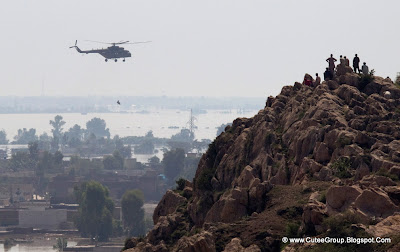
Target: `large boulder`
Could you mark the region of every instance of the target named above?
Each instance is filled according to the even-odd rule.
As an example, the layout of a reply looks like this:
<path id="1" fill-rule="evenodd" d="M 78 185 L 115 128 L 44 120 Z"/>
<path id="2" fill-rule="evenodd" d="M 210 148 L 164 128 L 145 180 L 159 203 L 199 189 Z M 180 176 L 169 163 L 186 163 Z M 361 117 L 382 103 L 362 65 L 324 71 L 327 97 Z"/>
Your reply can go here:
<path id="1" fill-rule="evenodd" d="M 248 193 L 246 189 L 240 188 L 235 188 L 223 194 L 219 200 L 215 203 L 207 213 L 205 218 L 205 222 L 219 222 L 230 223 L 239 219 L 247 214 L 248 197 Z"/>
<path id="2" fill-rule="evenodd" d="M 359 187 L 355 186 L 333 186 L 328 189 L 326 196 L 326 202 L 328 213 L 333 212 L 331 213 L 342 212 L 348 208 L 356 199 L 362 192 L 362 191 Z"/>
<path id="3" fill-rule="evenodd" d="M 170 214 L 174 213 L 178 206 L 186 202 L 186 198 L 171 190 L 168 190 L 159 203 L 155 209 L 153 215 L 153 220 L 154 224 L 156 224 L 161 216 L 166 216 Z"/>
<path id="4" fill-rule="evenodd" d="M 380 222 L 378 224 L 369 226 L 369 227 L 366 231 L 372 235 L 374 237 L 387 237 L 392 234 L 399 234 L 400 232 L 400 215 L 394 215 L 386 218 Z"/>
<path id="5" fill-rule="evenodd" d="M 243 170 L 240 175 L 237 179 L 236 183 L 237 185 L 238 186 L 242 188 L 249 188 L 250 184 L 254 179 L 257 175 L 256 171 L 249 165 L 247 165 Z"/>
<path id="6" fill-rule="evenodd" d="M 303 211 L 302 220 L 304 225 L 307 226 L 313 226 L 317 232 L 321 232 L 323 230 L 322 225 L 322 223 L 325 217 L 327 217 L 327 212 L 325 204 L 316 200 L 309 200 L 309 202 L 303 207 Z"/>
<path id="7" fill-rule="evenodd" d="M 315 161 L 320 162 L 318 163 L 323 163 L 327 162 L 331 159 L 331 155 L 330 155 L 328 146 L 324 143 L 322 142 L 318 142 L 315 147 L 314 151 Z"/>
<path id="8" fill-rule="evenodd" d="M 254 244 L 246 248 L 244 248 L 241 244 L 241 240 L 238 238 L 233 238 L 230 243 L 227 244 L 223 252 L 261 252 L 260 248 L 256 245 L 254 245 Z"/>
<path id="9" fill-rule="evenodd" d="M 164 240 L 168 240 L 173 232 L 175 231 L 179 224 L 183 222 L 184 218 L 179 214 L 177 213 L 173 213 L 175 214 L 170 214 L 167 216 L 161 216 L 158 220 L 158 221 L 150 232 L 148 233 L 147 238 L 149 242 L 153 244 L 157 244 L 158 241 Z"/>
<path id="10" fill-rule="evenodd" d="M 362 180 L 358 183 L 361 185 L 366 188 L 371 187 L 375 187 L 392 186 L 396 185 L 390 178 L 382 176 L 373 175 L 369 175 L 362 178 Z"/>
<path id="11" fill-rule="evenodd" d="M 394 204 L 391 200 L 389 196 L 383 191 L 376 189 L 369 189 L 363 191 L 361 195 L 356 199 L 355 203 L 355 207 L 368 216 L 385 218 L 393 214 L 394 212 L 399 211 L 399 207 Z"/>
<path id="12" fill-rule="evenodd" d="M 201 233 L 188 237 L 185 236 L 178 240 L 178 241 L 175 247 L 172 251 L 177 252 L 214 252 L 216 251 L 214 238 L 213 238 L 212 234 L 206 231 L 201 232 Z"/>

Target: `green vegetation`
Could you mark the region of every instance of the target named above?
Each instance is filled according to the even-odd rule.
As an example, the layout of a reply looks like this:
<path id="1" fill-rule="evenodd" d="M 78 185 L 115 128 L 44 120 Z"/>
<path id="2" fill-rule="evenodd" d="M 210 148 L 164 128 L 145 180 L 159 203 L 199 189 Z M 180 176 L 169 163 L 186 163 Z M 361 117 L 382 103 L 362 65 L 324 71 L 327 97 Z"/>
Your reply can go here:
<path id="1" fill-rule="evenodd" d="M 132 154 L 131 146 L 130 145 L 126 146 L 124 146 L 122 139 L 120 139 L 118 135 L 115 135 L 113 140 L 115 144 L 115 150 L 119 152 L 123 159 L 128 158 L 130 158 Z"/>
<path id="2" fill-rule="evenodd" d="M 109 128 L 106 128 L 106 123 L 103 119 L 97 118 L 95 117 L 86 123 L 87 134 L 86 135 L 94 134 L 97 137 L 101 137 L 110 138 L 110 135 Z"/>
<path id="3" fill-rule="evenodd" d="M 154 165 L 156 165 L 160 164 L 160 159 L 156 156 L 154 156 L 148 159 L 149 164 Z"/>
<path id="4" fill-rule="evenodd" d="M 335 175 L 340 178 L 348 178 L 352 177 L 352 175 L 350 171 L 351 169 L 351 162 L 349 158 L 343 156 L 339 158 L 332 163 L 332 167 L 335 171 Z"/>
<path id="5" fill-rule="evenodd" d="M 112 213 L 114 208 L 114 204 L 109 195 L 108 189 L 99 183 L 94 181 L 82 183 L 81 188 L 75 187 L 74 195 L 79 205 L 78 215 L 75 221 L 75 224 L 80 232 L 81 236 L 93 238 L 100 241 L 106 241 L 112 235 L 113 225 Z"/>
<path id="6" fill-rule="evenodd" d="M 281 209 L 277 211 L 277 214 L 287 219 L 291 219 L 299 217 L 301 217 L 303 213 L 303 207 L 301 206 L 292 206 L 284 209 Z"/>
<path id="7" fill-rule="evenodd" d="M 329 217 L 324 220 L 323 225 L 324 229 L 328 231 L 320 236 L 322 237 L 341 238 L 351 237 L 358 238 L 368 238 L 372 237 L 368 233 L 361 229 L 352 226 L 352 224 L 360 223 L 360 219 L 353 213 L 349 212 L 344 213 Z M 377 251 L 374 248 L 375 244 L 350 244 L 326 243 L 324 244 L 318 244 L 310 249 L 305 251 L 330 251 L 334 252 L 341 251 Z"/>
<path id="8" fill-rule="evenodd" d="M 189 129 L 180 129 L 182 130 L 178 133 L 172 136 L 171 137 L 171 141 L 182 142 L 193 142 L 194 138 L 194 134 L 192 131 L 191 133 Z"/>
<path id="9" fill-rule="evenodd" d="M 267 149 L 275 140 L 275 137 L 273 133 L 271 132 L 269 132 L 265 135 L 264 140 L 264 145 Z"/>
<path id="10" fill-rule="evenodd" d="M 167 178 L 172 182 L 173 182 L 176 177 L 181 173 L 184 167 L 185 153 L 183 149 L 175 149 L 164 153 L 163 155 L 163 159 L 162 163 L 164 167 L 164 172 Z"/>
<path id="11" fill-rule="evenodd" d="M 134 147 L 134 153 L 137 154 L 153 154 L 154 152 L 155 147 L 154 142 L 154 137 L 152 131 L 149 131 L 144 137 L 137 146 Z"/>
<path id="12" fill-rule="evenodd" d="M 28 130 L 25 128 L 21 129 L 19 129 L 17 134 L 14 138 L 13 144 L 27 144 L 31 142 L 34 142 L 38 140 L 38 138 L 36 134 L 36 129 L 31 128 L 31 129 Z"/>
<path id="13" fill-rule="evenodd" d="M 299 112 L 298 116 L 298 120 L 300 120 L 304 118 L 305 114 L 305 110 L 303 110 Z"/>
<path id="14" fill-rule="evenodd" d="M 394 83 L 395 83 L 395 84 L 399 89 L 400 87 L 400 75 L 397 75 L 397 76 Z"/>
<path id="15" fill-rule="evenodd" d="M 324 192 L 321 192 L 320 197 L 319 195 L 318 201 L 319 201 L 325 204 L 326 202 L 326 191 L 322 191 Z"/>
<path id="16" fill-rule="evenodd" d="M 177 185 L 176 190 L 182 191 L 184 189 L 186 182 L 187 181 L 183 178 L 179 178 L 176 182 Z"/>
<path id="17" fill-rule="evenodd" d="M 103 160 L 103 163 L 104 169 L 109 170 L 122 170 L 123 168 L 124 160 L 118 150 L 115 150 L 112 156 L 105 156 Z"/>
<path id="18" fill-rule="evenodd" d="M 137 190 L 130 190 L 125 192 L 121 200 L 121 204 L 123 216 L 123 223 L 127 234 L 131 236 L 136 236 L 136 237 L 140 236 L 145 235 L 144 209 L 143 211 L 144 197 L 142 191 L 135 189 Z"/>
<path id="19" fill-rule="evenodd" d="M 352 139 L 351 139 L 348 137 L 342 135 L 342 136 L 339 137 L 336 142 L 337 147 L 343 147 L 347 145 L 350 145 L 352 143 Z"/>
<path id="20" fill-rule="evenodd" d="M 393 180 L 394 181 L 399 181 L 399 176 L 395 175 L 396 174 L 391 174 L 386 170 L 382 168 L 381 168 L 375 173 L 378 175 L 387 177 Z"/>
<path id="21" fill-rule="evenodd" d="M 183 178 L 189 181 L 192 181 L 195 176 L 198 165 L 201 157 L 199 156 L 186 156 L 184 160 L 184 165 L 183 169 L 179 175 L 178 176 Z"/>
<path id="22" fill-rule="evenodd" d="M 53 244 L 53 249 L 57 249 L 59 251 L 63 251 L 63 249 L 67 247 L 67 239 L 65 238 L 57 238 L 57 242 L 54 246 Z"/>
<path id="23" fill-rule="evenodd" d="M 300 223 L 298 222 L 290 222 L 286 225 L 285 232 L 285 236 L 288 237 L 299 237 L 299 233 Z"/>
<path id="24" fill-rule="evenodd" d="M 8 144 L 9 141 L 7 140 L 7 136 L 5 131 L 3 130 L 1 130 L 0 133 L 0 144 Z"/>
<path id="25" fill-rule="evenodd" d="M 359 74 L 359 82 L 360 90 L 362 90 L 366 85 L 370 83 L 374 80 L 374 75 L 375 71 L 376 70 L 372 69 L 369 74 L 365 75 L 363 74 Z"/>

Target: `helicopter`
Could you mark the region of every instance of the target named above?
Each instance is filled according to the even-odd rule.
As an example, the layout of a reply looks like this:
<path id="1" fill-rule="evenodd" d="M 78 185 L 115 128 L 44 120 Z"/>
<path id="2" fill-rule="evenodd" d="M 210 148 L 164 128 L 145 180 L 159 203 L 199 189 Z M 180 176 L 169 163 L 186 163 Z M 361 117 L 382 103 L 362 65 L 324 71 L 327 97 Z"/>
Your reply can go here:
<path id="1" fill-rule="evenodd" d="M 131 44 L 148 43 L 152 41 L 136 42 L 129 43 L 129 41 L 122 41 L 113 43 L 109 43 L 96 41 L 90 41 L 93 42 L 106 44 L 110 44 L 113 46 L 110 46 L 104 49 L 82 50 L 77 46 L 77 41 L 76 39 L 75 45 L 70 47 L 71 48 L 76 48 L 76 49 L 79 53 L 83 53 L 87 54 L 92 53 L 97 53 L 101 55 L 105 58 L 105 62 L 106 62 L 110 59 L 114 59 L 116 63 L 118 58 L 123 58 L 123 62 L 125 62 L 125 58 L 131 57 L 131 53 L 127 50 L 122 47 L 116 45 L 127 44 Z"/>

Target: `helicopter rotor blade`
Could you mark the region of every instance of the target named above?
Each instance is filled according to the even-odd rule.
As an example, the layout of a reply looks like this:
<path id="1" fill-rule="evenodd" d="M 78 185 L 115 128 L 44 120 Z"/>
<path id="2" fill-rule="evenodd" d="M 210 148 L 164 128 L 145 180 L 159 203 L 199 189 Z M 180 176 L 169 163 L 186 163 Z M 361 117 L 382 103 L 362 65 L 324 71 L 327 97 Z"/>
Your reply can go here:
<path id="1" fill-rule="evenodd" d="M 97 41 L 89 40 L 85 40 L 85 41 L 98 43 L 105 44 L 114 44 L 116 43 L 112 43 Z"/>
<path id="2" fill-rule="evenodd" d="M 105 44 L 117 45 L 122 44 L 133 44 L 148 43 L 153 41 L 147 41 L 133 42 L 129 43 L 129 41 L 123 41 L 110 43 L 108 42 L 95 41 L 91 40 L 84 40 L 86 41 L 98 43 Z"/>
<path id="3" fill-rule="evenodd" d="M 136 44 L 145 43 L 149 43 L 153 41 L 140 41 L 142 42 L 138 42 L 124 43 L 127 44 Z"/>

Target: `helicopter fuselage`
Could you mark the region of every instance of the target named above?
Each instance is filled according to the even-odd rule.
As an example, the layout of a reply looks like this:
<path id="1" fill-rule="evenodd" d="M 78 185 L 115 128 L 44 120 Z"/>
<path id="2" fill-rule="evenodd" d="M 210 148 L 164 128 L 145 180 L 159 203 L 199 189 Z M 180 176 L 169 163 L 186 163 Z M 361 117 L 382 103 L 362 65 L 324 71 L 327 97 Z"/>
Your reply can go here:
<path id="1" fill-rule="evenodd" d="M 104 58 L 109 59 L 126 58 L 131 57 L 131 53 L 123 48 L 118 46 L 111 46 L 105 49 L 99 49 L 89 50 L 81 51 L 83 50 L 78 50 L 79 48 L 77 47 L 77 51 L 81 53 L 87 53 L 85 54 L 93 53 L 97 53 L 103 56 Z"/>
<path id="2" fill-rule="evenodd" d="M 122 61 L 125 61 L 125 58 L 131 57 L 131 53 L 127 50 L 126 50 L 122 47 L 117 46 L 113 45 L 105 49 L 84 50 L 79 49 L 79 47 L 75 46 L 74 46 L 79 53 L 89 54 L 92 53 L 97 53 L 101 55 L 105 58 L 105 62 L 106 61 L 109 59 L 114 59 L 116 62 L 118 58 L 123 58 L 124 60 Z"/>

